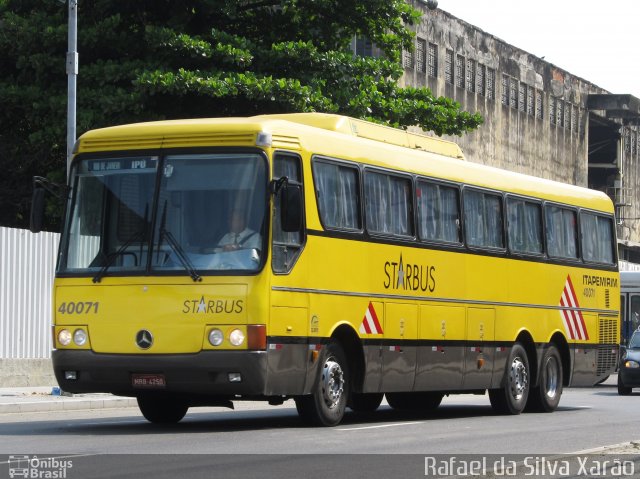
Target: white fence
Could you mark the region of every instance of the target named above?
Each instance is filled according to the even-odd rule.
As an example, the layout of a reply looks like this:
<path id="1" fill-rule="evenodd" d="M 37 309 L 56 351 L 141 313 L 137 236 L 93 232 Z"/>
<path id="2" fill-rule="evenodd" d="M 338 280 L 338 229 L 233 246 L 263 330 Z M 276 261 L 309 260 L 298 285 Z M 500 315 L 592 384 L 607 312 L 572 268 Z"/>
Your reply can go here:
<path id="1" fill-rule="evenodd" d="M 51 328 L 52 318 L 51 293 L 59 238 L 59 234 L 43 232 L 35 235 L 26 230 L 0 227 L 0 359 L 45 359 L 50 357 L 52 346 Z"/>

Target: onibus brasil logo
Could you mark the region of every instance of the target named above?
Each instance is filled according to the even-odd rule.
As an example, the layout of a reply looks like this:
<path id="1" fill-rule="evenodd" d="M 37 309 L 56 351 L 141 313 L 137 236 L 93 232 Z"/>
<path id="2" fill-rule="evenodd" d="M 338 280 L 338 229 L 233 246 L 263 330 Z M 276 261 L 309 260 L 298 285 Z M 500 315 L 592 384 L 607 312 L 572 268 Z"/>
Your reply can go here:
<path id="1" fill-rule="evenodd" d="M 10 455 L 8 460 L 9 472 L 9 476 L 11 479 L 19 477 L 38 479 L 62 479 L 67 478 L 67 470 L 73 467 L 72 461 L 68 459 L 52 457 L 40 458 L 36 456 L 31 457 L 27 455 Z"/>

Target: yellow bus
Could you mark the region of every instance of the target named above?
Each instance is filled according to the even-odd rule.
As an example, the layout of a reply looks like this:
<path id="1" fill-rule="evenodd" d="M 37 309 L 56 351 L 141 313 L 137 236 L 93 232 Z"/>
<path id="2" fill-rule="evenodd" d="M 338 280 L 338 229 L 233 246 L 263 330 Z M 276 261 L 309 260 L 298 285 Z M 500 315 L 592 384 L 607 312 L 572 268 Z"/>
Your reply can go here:
<path id="1" fill-rule="evenodd" d="M 151 422 L 179 422 L 191 406 L 232 406 L 233 400 L 263 400 L 275 405 L 293 397 L 301 417 L 314 425 L 339 424 L 346 410 L 375 411 L 385 395 L 391 408 L 427 411 L 438 407 L 444 395 L 461 393 L 488 394 L 493 408 L 514 415 L 528 407 L 549 412 L 557 408 L 564 386 L 591 386 L 615 370 L 619 340 L 619 286 L 613 205 L 606 194 L 467 162 L 457 144 L 338 115 L 316 113 L 154 122 L 113 127 L 88 132 L 78 140 L 70 172 L 67 204 L 55 281 L 53 366 L 61 389 L 74 393 L 103 392 L 137 398 L 142 414 Z M 35 188 L 32 220 L 37 230 L 43 189 Z"/>

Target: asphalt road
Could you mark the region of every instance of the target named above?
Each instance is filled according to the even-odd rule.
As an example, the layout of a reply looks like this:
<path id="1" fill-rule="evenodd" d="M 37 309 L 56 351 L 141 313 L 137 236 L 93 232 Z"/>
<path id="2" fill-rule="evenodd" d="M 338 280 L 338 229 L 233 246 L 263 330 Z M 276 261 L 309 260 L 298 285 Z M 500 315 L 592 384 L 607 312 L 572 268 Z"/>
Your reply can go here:
<path id="1" fill-rule="evenodd" d="M 424 477 L 424 457 L 442 454 L 453 455 L 478 454 L 496 456 L 511 454 L 549 456 L 568 453 L 578 453 L 598 447 L 640 439 L 640 429 L 637 415 L 640 408 L 640 393 L 621 398 L 611 380 L 607 384 L 593 388 L 565 390 L 558 410 L 553 413 L 527 413 L 517 416 L 500 416 L 493 413 L 487 396 L 447 396 L 438 410 L 428 415 L 398 413 L 384 404 L 377 412 L 369 415 L 347 414 L 342 424 L 334 428 L 310 428 L 301 424 L 292 401 L 276 407 L 260 403 L 238 403 L 235 411 L 218 408 L 193 408 L 177 426 L 159 426 L 147 423 L 136 408 L 0 415 L 0 479 L 8 469 L 7 455 L 68 456 L 76 469 L 69 469 L 64 477 L 138 477 L 142 474 L 157 477 L 291 477 L 325 477 L 336 474 L 351 477 Z"/>

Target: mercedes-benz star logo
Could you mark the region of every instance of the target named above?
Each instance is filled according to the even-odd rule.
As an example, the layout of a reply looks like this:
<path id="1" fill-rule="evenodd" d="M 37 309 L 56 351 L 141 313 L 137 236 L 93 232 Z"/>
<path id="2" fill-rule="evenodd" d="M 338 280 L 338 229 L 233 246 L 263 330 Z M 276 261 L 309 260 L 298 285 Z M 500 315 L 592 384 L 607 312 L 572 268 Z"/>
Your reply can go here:
<path id="1" fill-rule="evenodd" d="M 140 349 L 148 349 L 152 346 L 153 342 L 153 335 L 147 330 L 142 329 L 136 335 L 136 343 Z"/>

